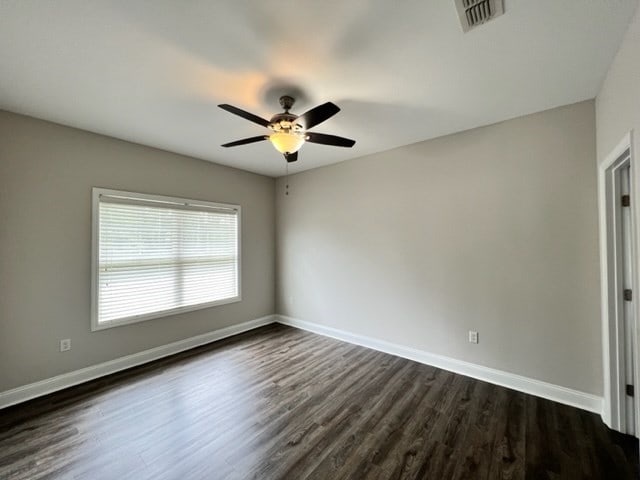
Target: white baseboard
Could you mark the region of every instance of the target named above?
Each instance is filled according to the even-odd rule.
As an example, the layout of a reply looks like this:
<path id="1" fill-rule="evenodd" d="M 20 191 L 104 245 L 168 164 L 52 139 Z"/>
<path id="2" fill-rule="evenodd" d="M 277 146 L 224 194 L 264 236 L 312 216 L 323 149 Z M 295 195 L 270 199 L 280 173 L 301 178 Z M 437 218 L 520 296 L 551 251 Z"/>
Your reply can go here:
<path id="1" fill-rule="evenodd" d="M 123 370 L 146 363 L 193 348 L 276 322 L 394 355 L 512 389 L 562 403 L 602 415 L 602 398 L 594 395 L 522 376 L 431 353 L 397 344 L 281 315 L 270 315 L 140 352 L 99 364 L 5 391 L 0 393 L 0 409 Z"/>
<path id="2" fill-rule="evenodd" d="M 603 399 L 598 396 L 515 374 L 447 357 L 373 338 L 281 315 L 276 315 L 276 322 L 337 339 L 401 357 L 491 383 L 575 407 L 602 415 Z"/>
<path id="3" fill-rule="evenodd" d="M 8 390 L 0 393 L 0 409 L 91 380 L 152 361 L 247 331 L 275 322 L 275 315 L 270 315 L 171 343 L 119 358 L 106 362 L 63 374 L 47 379 Z"/>

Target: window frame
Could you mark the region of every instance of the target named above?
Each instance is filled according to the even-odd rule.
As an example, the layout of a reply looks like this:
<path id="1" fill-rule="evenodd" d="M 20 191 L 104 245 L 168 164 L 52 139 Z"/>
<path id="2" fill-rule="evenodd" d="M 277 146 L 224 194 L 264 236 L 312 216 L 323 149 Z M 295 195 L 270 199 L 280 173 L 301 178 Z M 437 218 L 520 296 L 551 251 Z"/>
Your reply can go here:
<path id="1" fill-rule="evenodd" d="M 239 302 L 242 300 L 242 263 L 241 246 L 242 242 L 241 209 L 240 205 L 198 200 L 162 195 L 149 194 L 96 187 L 92 187 L 92 194 L 91 269 L 91 331 L 97 331 L 175 315 L 221 305 Z M 237 257 L 237 292 L 236 296 L 210 302 L 202 303 L 126 317 L 118 319 L 99 322 L 98 310 L 99 306 L 98 297 L 99 271 L 99 242 L 100 222 L 99 213 L 100 199 L 101 195 L 128 198 L 135 201 L 140 201 L 172 203 L 195 208 L 192 209 L 197 211 L 199 207 L 225 209 L 232 209 L 236 211 L 237 219 L 237 235 L 236 239 Z"/>

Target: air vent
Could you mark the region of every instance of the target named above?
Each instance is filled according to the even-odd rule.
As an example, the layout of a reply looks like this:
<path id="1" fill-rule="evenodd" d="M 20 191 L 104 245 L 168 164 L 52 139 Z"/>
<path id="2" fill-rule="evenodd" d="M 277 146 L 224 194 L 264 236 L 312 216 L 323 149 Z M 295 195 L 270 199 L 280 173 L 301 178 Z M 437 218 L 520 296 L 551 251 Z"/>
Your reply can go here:
<path id="1" fill-rule="evenodd" d="M 504 13 L 503 0 L 454 0 L 457 8 L 463 31 L 466 32 Z"/>

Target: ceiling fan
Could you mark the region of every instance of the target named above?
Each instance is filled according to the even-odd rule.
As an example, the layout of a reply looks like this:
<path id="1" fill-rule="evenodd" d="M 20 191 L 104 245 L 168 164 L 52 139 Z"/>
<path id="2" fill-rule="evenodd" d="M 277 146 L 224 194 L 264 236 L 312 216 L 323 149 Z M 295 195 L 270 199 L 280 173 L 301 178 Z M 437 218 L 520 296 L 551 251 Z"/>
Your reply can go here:
<path id="1" fill-rule="evenodd" d="M 307 131 L 311 128 L 325 121 L 340 111 L 339 107 L 330 102 L 319 105 L 299 116 L 289 112 L 295 102 L 293 97 L 286 95 L 280 97 L 279 102 L 285 112 L 275 114 L 269 121 L 253 114 L 228 104 L 217 105 L 223 109 L 272 130 L 271 134 L 246 138 L 221 145 L 223 147 L 230 147 L 248 144 L 269 139 L 273 145 L 285 158 L 289 163 L 297 161 L 298 151 L 305 142 L 344 147 L 352 147 L 356 141 L 347 138 Z"/>

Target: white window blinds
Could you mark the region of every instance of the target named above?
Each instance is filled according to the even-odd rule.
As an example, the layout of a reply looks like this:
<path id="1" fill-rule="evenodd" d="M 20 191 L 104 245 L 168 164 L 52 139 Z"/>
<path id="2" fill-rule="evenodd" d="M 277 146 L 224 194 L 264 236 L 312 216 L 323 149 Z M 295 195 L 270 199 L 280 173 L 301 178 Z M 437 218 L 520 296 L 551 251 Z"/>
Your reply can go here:
<path id="1" fill-rule="evenodd" d="M 95 317 L 98 326 L 112 322 L 127 323 L 220 303 L 239 300 L 239 207 L 178 199 L 95 189 L 97 196 L 97 235 L 95 275 Z"/>

